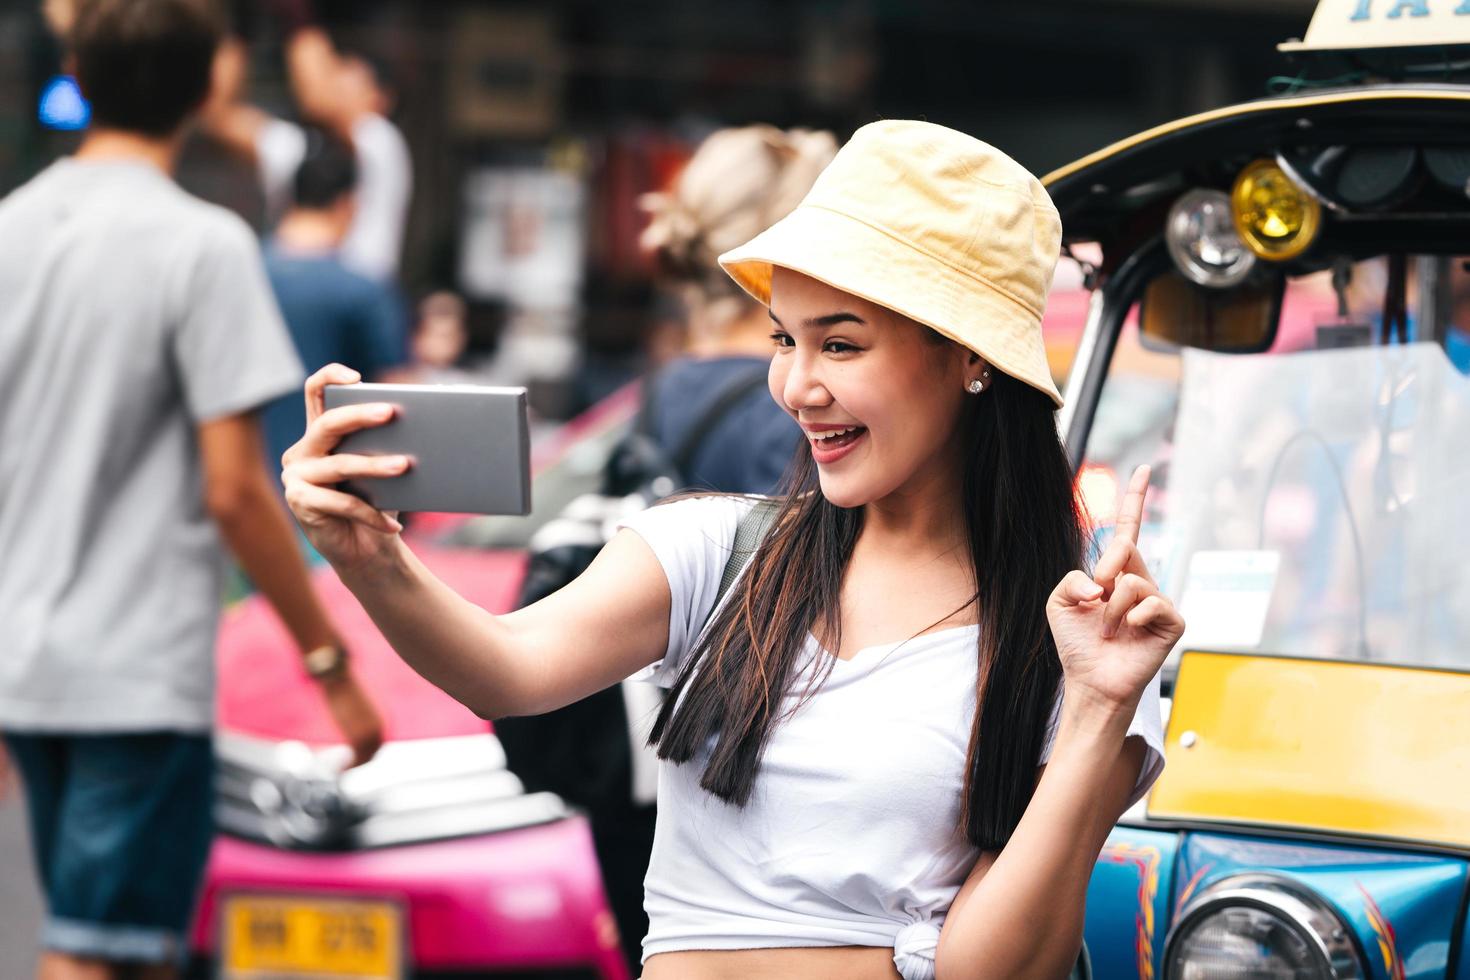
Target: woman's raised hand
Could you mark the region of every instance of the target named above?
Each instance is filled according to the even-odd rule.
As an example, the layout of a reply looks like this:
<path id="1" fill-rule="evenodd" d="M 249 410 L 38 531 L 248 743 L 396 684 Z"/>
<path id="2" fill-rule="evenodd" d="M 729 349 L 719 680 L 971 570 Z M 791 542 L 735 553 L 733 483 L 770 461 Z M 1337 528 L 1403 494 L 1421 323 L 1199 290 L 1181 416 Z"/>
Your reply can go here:
<path id="1" fill-rule="evenodd" d="M 391 550 L 402 528 L 394 515 L 377 509 L 336 486 L 344 480 L 398 475 L 409 469 L 409 460 L 402 456 L 368 456 L 330 452 L 350 433 L 384 424 L 394 416 L 391 404 L 359 404 L 325 411 L 323 390 L 327 384 L 352 384 L 362 380 L 358 372 L 339 364 L 330 364 L 313 374 L 305 384 L 307 427 L 304 436 L 282 456 L 282 479 L 287 503 L 315 549 L 337 567 L 369 564 Z"/>
<path id="2" fill-rule="evenodd" d="M 1101 702 L 1130 711 L 1183 632 L 1185 623 L 1169 599 L 1160 593 L 1136 546 L 1151 471 L 1144 465 L 1135 471 L 1118 513 L 1114 537 L 1090 578 L 1082 571 L 1072 571 L 1057 585 L 1048 602 L 1047 612 L 1070 698 L 1075 693 L 1093 696 Z"/>

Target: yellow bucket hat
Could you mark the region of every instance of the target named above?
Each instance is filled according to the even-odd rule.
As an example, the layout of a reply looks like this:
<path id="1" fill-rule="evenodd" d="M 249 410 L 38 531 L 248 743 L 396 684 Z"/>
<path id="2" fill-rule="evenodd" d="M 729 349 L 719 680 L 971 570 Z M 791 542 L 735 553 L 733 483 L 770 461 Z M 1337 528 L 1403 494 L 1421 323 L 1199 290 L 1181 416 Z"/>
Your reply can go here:
<path id="1" fill-rule="evenodd" d="M 769 307 L 773 266 L 793 270 L 918 321 L 981 355 L 996 368 L 1049 395 L 1059 408 L 1063 401 L 1049 373 L 1040 323 L 1060 247 L 1061 229 L 1059 214 L 1038 179 L 1004 153 L 963 133 L 922 121 L 892 120 L 864 125 L 838 152 L 794 211 L 748 242 L 719 256 L 719 264 L 753 297 Z"/>

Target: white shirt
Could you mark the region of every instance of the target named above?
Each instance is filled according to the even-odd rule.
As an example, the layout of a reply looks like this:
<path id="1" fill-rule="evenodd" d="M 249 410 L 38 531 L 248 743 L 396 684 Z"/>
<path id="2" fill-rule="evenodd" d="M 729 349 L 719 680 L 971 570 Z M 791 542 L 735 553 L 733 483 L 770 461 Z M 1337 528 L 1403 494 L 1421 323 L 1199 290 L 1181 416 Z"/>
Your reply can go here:
<path id="1" fill-rule="evenodd" d="M 388 280 L 397 276 L 412 185 L 412 163 L 405 139 L 392 121 L 375 114 L 366 114 L 353 124 L 351 137 L 358 167 L 354 218 L 338 254 L 351 270 L 377 280 Z M 293 180 L 306 152 L 306 133 L 299 125 L 274 118 L 263 126 L 256 139 L 256 152 L 269 223 L 274 224 L 291 203 Z"/>
<path id="2" fill-rule="evenodd" d="M 968 625 L 860 650 L 849 660 L 834 660 L 830 675 L 809 702 L 773 729 L 750 800 L 742 810 L 726 803 L 699 787 L 710 745 L 686 765 L 660 764 L 657 828 L 644 889 L 650 928 L 642 955 L 685 950 L 859 945 L 893 947 L 895 965 L 905 980 L 932 980 L 940 928 L 951 902 L 979 856 L 958 826 L 978 670 L 977 627 Z M 668 688 L 710 616 L 740 518 L 752 504 L 748 498 L 706 497 L 655 507 L 624 523 L 648 542 L 665 571 L 673 597 L 666 657 L 639 675 Z M 1133 798 L 1142 797 L 1163 767 L 1157 677 L 1147 689 L 1129 732 L 1143 736 L 1150 749 Z M 808 636 L 803 671 L 783 705 L 783 714 L 796 705 L 809 673 L 831 657 Z M 1039 764 L 1048 758 L 1057 715 L 1055 710 Z"/>

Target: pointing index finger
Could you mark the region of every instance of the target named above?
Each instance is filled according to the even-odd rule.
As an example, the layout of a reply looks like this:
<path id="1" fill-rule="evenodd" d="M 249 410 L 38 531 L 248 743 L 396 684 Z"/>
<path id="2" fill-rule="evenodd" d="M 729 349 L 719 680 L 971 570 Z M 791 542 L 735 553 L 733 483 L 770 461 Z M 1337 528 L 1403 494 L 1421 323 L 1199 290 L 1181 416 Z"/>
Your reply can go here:
<path id="1" fill-rule="evenodd" d="M 1140 465 L 1133 473 L 1126 493 L 1121 503 L 1117 514 L 1115 526 L 1115 539 L 1121 537 L 1136 545 L 1142 521 L 1144 503 L 1152 469 L 1147 465 Z"/>

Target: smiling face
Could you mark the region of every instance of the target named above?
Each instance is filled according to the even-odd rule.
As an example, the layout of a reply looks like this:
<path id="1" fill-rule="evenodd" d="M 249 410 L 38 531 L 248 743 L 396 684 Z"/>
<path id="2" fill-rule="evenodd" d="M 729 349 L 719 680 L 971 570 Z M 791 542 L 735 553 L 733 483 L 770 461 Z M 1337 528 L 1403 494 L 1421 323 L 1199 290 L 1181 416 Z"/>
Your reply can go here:
<path id="1" fill-rule="evenodd" d="M 858 507 L 899 494 L 957 493 L 961 462 L 956 453 L 956 429 L 966 398 L 976 398 L 965 387 L 988 367 L 977 355 L 903 316 L 790 270 L 775 268 L 771 292 L 771 315 L 776 348 L 769 374 L 772 397 L 801 424 L 817 466 L 823 495 L 838 507 Z"/>

